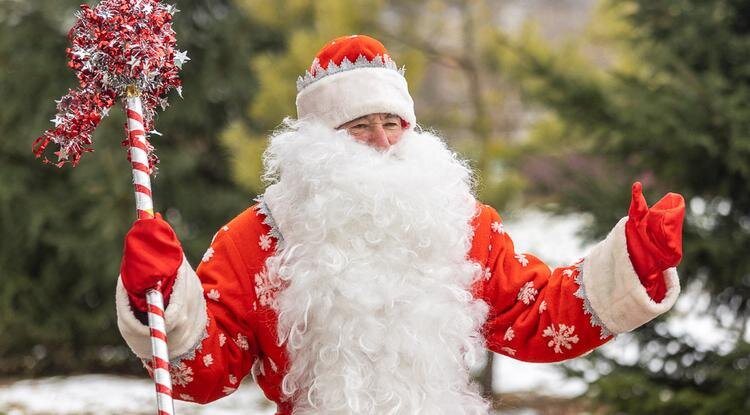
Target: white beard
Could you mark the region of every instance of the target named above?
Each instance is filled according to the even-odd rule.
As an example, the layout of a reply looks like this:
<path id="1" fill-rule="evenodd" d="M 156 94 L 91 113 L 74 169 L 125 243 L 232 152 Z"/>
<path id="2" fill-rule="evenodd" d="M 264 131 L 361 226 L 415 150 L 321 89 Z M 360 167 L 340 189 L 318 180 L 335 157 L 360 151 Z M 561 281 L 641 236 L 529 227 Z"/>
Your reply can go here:
<path id="1" fill-rule="evenodd" d="M 470 169 L 433 134 L 407 131 L 399 143 L 383 153 L 353 140 L 347 133 L 308 123 L 290 123 L 287 129 L 273 137 L 265 155 L 267 187 L 264 199 L 283 238 L 283 244 L 267 262 L 268 272 L 277 274 L 286 287 L 277 298 L 279 342 L 286 341 L 290 365 L 281 390 L 293 402 L 294 414 L 487 414 L 488 406 L 470 381 L 469 367 L 483 357 L 484 345 L 479 331 L 486 317 L 487 305 L 473 298 L 469 288 L 480 272 L 478 266 L 467 258 L 472 236 L 471 220 L 476 211 Z"/>

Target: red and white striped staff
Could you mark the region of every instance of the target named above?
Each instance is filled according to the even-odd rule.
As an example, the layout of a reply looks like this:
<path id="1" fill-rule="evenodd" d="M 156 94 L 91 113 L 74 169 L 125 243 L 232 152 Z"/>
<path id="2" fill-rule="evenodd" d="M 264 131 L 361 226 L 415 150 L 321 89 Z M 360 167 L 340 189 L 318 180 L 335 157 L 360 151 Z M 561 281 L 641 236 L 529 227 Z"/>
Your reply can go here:
<path id="1" fill-rule="evenodd" d="M 130 158 L 132 169 L 137 214 L 139 219 L 146 219 L 153 218 L 154 214 L 148 158 L 148 144 L 143 119 L 142 105 L 139 93 L 135 87 L 129 86 L 127 91 L 126 106 Z M 152 367 L 157 396 L 157 407 L 159 415 L 174 415 L 174 410 L 171 379 L 169 371 L 169 360 L 164 312 L 163 296 L 158 288 L 147 291 L 148 319 L 152 352 Z"/>
<path id="2" fill-rule="evenodd" d="M 143 119 L 142 105 L 138 91 L 135 87 L 129 85 L 127 94 L 126 105 L 130 160 L 132 168 L 136 207 L 139 220 L 140 219 L 154 218 L 154 213 L 150 177 L 150 171 L 148 157 L 148 144 Z"/>
<path id="3" fill-rule="evenodd" d="M 159 415 L 174 415 L 174 408 L 172 396 L 172 387 L 169 369 L 169 361 L 165 326 L 163 298 L 161 293 L 158 289 L 154 289 L 147 292 L 148 314 L 148 319 L 150 330 L 150 335 L 152 350 L 152 358 L 153 376 L 156 388 L 157 398 L 157 407 Z"/>
<path id="4" fill-rule="evenodd" d="M 55 126 L 36 139 L 32 147 L 35 155 L 46 163 L 61 167 L 66 164 L 77 165 L 83 154 L 93 151 L 92 133 L 120 98 L 124 98 L 127 115 L 127 131 L 138 219 L 154 218 L 150 175 L 158 161 L 147 138 L 147 132 L 152 131 L 156 108 L 166 108 L 168 91 L 176 90 L 181 94 L 181 82 L 177 73 L 189 59 L 186 52 L 177 49 L 175 32 L 172 27 L 173 16 L 177 8 L 157 0 L 102 0 L 94 7 L 83 4 L 69 33 L 70 47 L 66 49 L 69 67 L 74 71 L 79 82 L 79 87 L 71 90 L 57 102 L 57 113 L 52 121 Z M 147 292 L 148 313 L 153 357 L 154 379 L 156 383 L 158 414 L 174 414 L 162 293 L 157 289 Z M 58 146 L 51 161 L 45 152 L 50 143 Z"/>

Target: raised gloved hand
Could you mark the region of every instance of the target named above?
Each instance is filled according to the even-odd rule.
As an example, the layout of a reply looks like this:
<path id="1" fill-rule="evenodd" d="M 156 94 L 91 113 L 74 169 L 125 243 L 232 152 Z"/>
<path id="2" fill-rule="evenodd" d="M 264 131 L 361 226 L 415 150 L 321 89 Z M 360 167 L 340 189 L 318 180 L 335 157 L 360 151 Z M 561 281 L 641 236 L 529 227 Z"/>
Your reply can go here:
<path id="1" fill-rule="evenodd" d="M 162 292 L 166 306 L 179 268 L 183 260 L 183 251 L 174 231 L 168 223 L 157 213 L 155 217 L 150 219 L 140 219 L 135 222 L 125 238 L 124 251 L 120 271 L 123 284 L 128 293 L 130 303 L 134 310 L 143 312 L 147 311 L 146 292 L 155 287 Z"/>
<path id="2" fill-rule="evenodd" d="M 632 264 L 642 283 L 650 295 L 656 302 L 660 302 L 666 294 L 666 287 L 662 274 L 664 270 L 678 265 L 682 257 L 682 229 L 685 212 L 685 206 L 683 197 L 675 193 L 668 193 L 649 209 L 642 192 L 642 186 L 640 182 L 635 182 L 632 187 L 632 198 L 625 230 L 628 250 Z"/>

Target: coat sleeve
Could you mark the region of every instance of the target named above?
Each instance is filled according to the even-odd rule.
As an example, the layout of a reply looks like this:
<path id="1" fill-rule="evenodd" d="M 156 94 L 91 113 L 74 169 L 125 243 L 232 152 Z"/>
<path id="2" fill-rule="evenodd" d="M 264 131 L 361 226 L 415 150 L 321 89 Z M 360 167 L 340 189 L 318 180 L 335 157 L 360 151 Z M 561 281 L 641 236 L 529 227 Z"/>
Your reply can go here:
<path id="1" fill-rule="evenodd" d="M 632 330 L 671 308 L 679 292 L 679 283 L 675 269 L 666 270 L 663 275 L 667 288 L 666 297 L 659 303 L 652 300 L 636 274 L 628 257 L 624 231 L 625 218 L 619 222 L 607 237 L 595 246 L 587 256 L 573 264 L 552 270 L 533 254 L 515 252 L 513 243 L 496 211 L 488 206 L 482 206 L 474 224 L 475 230 L 471 254 L 475 260 L 484 266 L 483 276 L 475 285 L 475 295 L 489 305 L 488 317 L 483 330 L 489 348 L 494 351 L 521 360 L 532 362 L 551 362 L 564 360 L 579 356 L 609 341 L 616 334 Z"/>
<path id="2" fill-rule="evenodd" d="M 169 303 L 165 312 L 174 398 L 203 403 L 212 401 L 232 393 L 239 385 L 242 378 L 248 374 L 259 353 L 251 317 L 255 295 L 252 279 L 247 276 L 247 267 L 229 231 L 229 227 L 225 226 L 217 233 L 195 273 L 185 259 L 180 268 Z M 149 329 L 137 319 L 130 309 L 126 293 L 120 280 L 117 290 L 118 325 L 123 336 L 131 348 L 143 361 L 150 373 L 150 356 Z"/>

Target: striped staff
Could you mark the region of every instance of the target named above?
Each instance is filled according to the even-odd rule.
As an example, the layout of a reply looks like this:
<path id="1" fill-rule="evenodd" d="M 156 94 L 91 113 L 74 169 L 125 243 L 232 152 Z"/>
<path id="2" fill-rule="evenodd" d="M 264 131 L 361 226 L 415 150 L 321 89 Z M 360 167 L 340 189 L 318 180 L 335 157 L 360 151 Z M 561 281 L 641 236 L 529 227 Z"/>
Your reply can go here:
<path id="1" fill-rule="evenodd" d="M 150 171 L 148 161 L 148 144 L 143 119 L 142 105 L 139 92 L 134 86 L 129 86 L 127 90 L 126 106 L 130 159 L 132 168 L 137 215 L 139 219 L 148 219 L 154 217 L 153 203 L 150 180 Z M 169 360 L 164 312 L 163 297 L 158 287 L 147 292 L 148 318 L 152 351 L 152 360 L 153 376 L 156 388 L 158 415 L 170 415 L 174 414 L 171 379 L 169 371 Z"/>
<path id="2" fill-rule="evenodd" d="M 139 219 L 148 219 L 154 217 L 153 203 L 150 179 L 150 171 L 148 157 L 148 143 L 144 125 L 142 105 L 139 91 L 132 84 L 127 90 L 126 105 L 130 159 L 132 168 L 137 214 Z"/>
<path id="3" fill-rule="evenodd" d="M 178 75 L 184 63 L 188 61 L 187 52 L 178 50 L 172 22 L 177 9 L 174 5 L 164 4 L 159 0 L 100 0 L 96 6 L 82 4 L 76 15 L 76 21 L 67 34 L 71 44 L 66 50 L 69 67 L 75 72 L 79 87 L 71 90 L 57 101 L 57 113 L 52 120 L 54 127 L 47 130 L 31 144 L 34 154 L 45 163 L 61 167 L 67 164 L 76 167 L 83 154 L 93 151 L 93 133 L 112 107 L 123 97 L 127 114 L 127 138 L 132 169 L 138 219 L 154 218 L 150 174 L 158 161 L 147 138 L 147 133 L 153 130 L 153 122 L 157 108 L 167 108 L 167 94 L 174 89 L 182 96 L 182 83 Z M 153 354 L 154 379 L 156 383 L 158 410 L 159 415 L 174 413 L 168 359 L 162 294 L 157 289 L 147 293 L 148 312 Z M 45 149 L 53 143 L 57 148 L 51 161 Z"/>
<path id="4" fill-rule="evenodd" d="M 148 314 L 148 318 L 152 351 L 152 360 L 153 376 L 156 388 L 158 415 L 174 415 L 174 408 L 172 396 L 172 387 L 169 369 L 169 361 L 165 326 L 163 298 L 161 292 L 157 289 L 152 289 L 147 292 Z"/>

